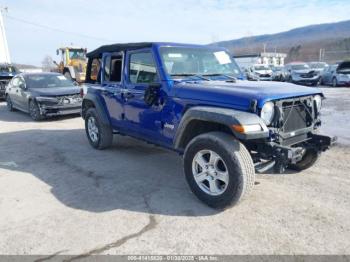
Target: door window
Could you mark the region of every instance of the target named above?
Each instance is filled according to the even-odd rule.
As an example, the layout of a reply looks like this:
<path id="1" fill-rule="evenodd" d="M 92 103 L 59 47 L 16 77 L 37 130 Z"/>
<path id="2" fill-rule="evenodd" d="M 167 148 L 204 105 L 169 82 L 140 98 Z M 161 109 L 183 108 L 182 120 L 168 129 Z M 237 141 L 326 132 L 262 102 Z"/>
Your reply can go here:
<path id="1" fill-rule="evenodd" d="M 140 53 L 131 54 L 130 56 L 129 67 L 129 81 L 134 84 L 139 83 L 152 83 L 159 82 L 155 63 L 151 52 L 138 52 Z"/>
<path id="2" fill-rule="evenodd" d="M 122 62 L 123 60 L 121 55 L 113 55 L 111 56 L 107 56 L 105 57 L 104 70 L 104 81 L 111 82 L 121 82 L 122 70 Z"/>

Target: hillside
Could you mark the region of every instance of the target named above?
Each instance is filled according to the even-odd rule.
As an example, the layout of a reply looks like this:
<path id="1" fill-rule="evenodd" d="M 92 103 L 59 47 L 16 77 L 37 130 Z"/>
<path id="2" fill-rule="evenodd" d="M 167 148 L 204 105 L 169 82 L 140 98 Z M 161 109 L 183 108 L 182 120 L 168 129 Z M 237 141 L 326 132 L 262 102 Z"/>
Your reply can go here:
<path id="1" fill-rule="evenodd" d="M 320 49 L 325 49 L 324 59 L 329 62 L 333 62 L 350 56 L 350 20 L 342 22 L 314 25 L 293 29 L 292 30 L 275 34 L 247 37 L 235 40 L 224 41 L 211 44 L 226 47 L 236 55 L 251 53 L 262 52 L 264 44 L 266 45 L 266 51 L 271 51 L 284 52 L 288 54 L 287 62 L 295 60 L 306 60 L 304 61 L 318 60 L 320 52 Z"/>

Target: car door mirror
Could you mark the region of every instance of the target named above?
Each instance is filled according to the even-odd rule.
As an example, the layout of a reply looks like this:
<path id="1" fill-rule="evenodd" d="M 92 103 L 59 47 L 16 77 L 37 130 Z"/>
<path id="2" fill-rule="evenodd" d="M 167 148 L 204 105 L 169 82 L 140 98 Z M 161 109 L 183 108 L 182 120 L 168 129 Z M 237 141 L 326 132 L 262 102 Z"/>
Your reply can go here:
<path id="1" fill-rule="evenodd" d="M 157 104 L 159 96 L 159 92 L 161 87 L 161 84 L 159 83 L 151 83 L 147 88 L 145 91 L 144 98 L 144 102 L 145 100 L 146 105 L 151 106 Z"/>

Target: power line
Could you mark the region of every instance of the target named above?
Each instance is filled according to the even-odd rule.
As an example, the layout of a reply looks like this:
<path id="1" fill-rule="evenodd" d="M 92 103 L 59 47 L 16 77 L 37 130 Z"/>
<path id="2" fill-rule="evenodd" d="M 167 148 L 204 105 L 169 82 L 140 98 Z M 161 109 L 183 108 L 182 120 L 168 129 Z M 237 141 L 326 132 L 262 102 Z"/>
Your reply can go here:
<path id="1" fill-rule="evenodd" d="M 49 30 L 67 34 L 69 34 L 77 36 L 84 38 L 92 39 L 94 40 L 101 41 L 114 42 L 113 40 L 101 38 L 93 37 L 87 35 L 74 32 L 66 31 L 58 28 L 54 28 L 49 26 L 44 25 L 33 22 L 19 18 L 14 17 L 9 15 L 5 15 L 7 16 L 5 17 L 15 21 L 23 23 L 29 25 L 27 24 L 34 26 L 42 28 Z"/>

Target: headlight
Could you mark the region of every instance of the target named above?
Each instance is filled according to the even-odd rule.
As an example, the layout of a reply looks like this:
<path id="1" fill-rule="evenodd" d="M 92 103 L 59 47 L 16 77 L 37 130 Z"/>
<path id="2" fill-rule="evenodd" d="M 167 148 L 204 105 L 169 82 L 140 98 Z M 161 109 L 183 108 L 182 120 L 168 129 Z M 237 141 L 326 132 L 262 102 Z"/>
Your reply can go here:
<path id="1" fill-rule="evenodd" d="M 272 120 L 273 120 L 275 108 L 274 110 L 274 104 L 271 102 L 267 102 L 267 104 L 266 102 L 262 108 L 261 113 L 261 117 L 264 121 L 266 125 L 267 125 L 271 124 Z"/>
<path id="2" fill-rule="evenodd" d="M 50 97 L 36 97 L 35 100 L 39 102 L 43 102 L 54 103 L 58 103 L 58 100 L 56 98 Z"/>
<path id="3" fill-rule="evenodd" d="M 314 98 L 314 100 L 316 104 L 317 113 L 318 112 L 320 112 L 322 104 L 322 97 L 320 95 L 316 95 Z"/>

